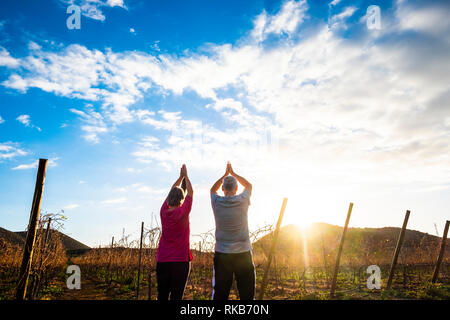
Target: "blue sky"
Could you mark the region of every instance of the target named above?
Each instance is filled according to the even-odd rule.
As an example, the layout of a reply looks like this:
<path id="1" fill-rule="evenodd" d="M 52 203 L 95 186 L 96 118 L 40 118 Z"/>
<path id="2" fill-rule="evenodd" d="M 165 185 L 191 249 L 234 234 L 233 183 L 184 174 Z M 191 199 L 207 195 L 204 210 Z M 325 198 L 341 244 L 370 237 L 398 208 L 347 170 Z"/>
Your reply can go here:
<path id="1" fill-rule="evenodd" d="M 359 227 L 401 226 L 405 210 L 411 210 L 410 228 L 434 234 L 436 222 L 440 233 L 449 216 L 450 158 L 450 31 L 450 4 L 446 1 L 204 1 L 59 0 L 43 1 L 1 1 L 0 17 L 0 226 L 15 231 L 27 228 L 38 158 L 49 158 L 42 209 L 48 212 L 66 211 L 65 232 L 89 245 L 107 244 L 112 236 L 120 237 L 123 229 L 137 239 L 141 221 L 150 224 L 152 212 L 158 216 L 160 206 L 182 163 L 186 163 L 196 190 L 190 225 L 193 235 L 213 229 L 214 223 L 209 201 L 209 188 L 223 172 L 227 160 L 232 161 L 235 170 L 253 183 L 254 191 L 249 221 L 251 230 L 275 221 L 284 196 L 289 198 L 284 222 L 304 225 L 318 221 L 342 225 L 349 201 L 355 204 L 350 226 Z M 73 3 L 81 7 L 81 29 L 68 30 L 66 8 Z M 381 29 L 368 29 L 366 12 L 369 5 L 379 5 L 381 14 Z"/>

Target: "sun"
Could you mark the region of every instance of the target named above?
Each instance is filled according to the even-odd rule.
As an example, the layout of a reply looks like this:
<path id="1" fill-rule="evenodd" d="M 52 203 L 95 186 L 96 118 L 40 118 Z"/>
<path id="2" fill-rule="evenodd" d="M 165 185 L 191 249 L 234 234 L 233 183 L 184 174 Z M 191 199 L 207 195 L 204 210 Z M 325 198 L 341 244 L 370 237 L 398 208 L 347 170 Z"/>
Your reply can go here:
<path id="1" fill-rule="evenodd" d="M 293 224 L 297 226 L 302 229 L 308 228 L 310 226 L 315 222 L 318 222 L 318 218 L 316 214 L 317 210 L 315 205 L 319 200 L 319 196 L 312 193 L 307 190 L 302 190 L 298 187 L 294 188 L 287 188 L 292 191 L 286 193 L 286 197 L 288 198 L 288 202 L 286 208 L 283 219 L 283 225 Z"/>
<path id="2" fill-rule="evenodd" d="M 286 209 L 283 218 L 282 226 L 292 224 L 302 228 L 307 228 L 314 224 L 319 222 L 333 224 L 338 224 L 345 219 L 346 207 L 347 205 L 345 199 L 349 196 L 345 192 L 338 188 L 330 186 L 318 179 L 316 180 L 310 179 L 306 180 L 282 177 L 280 176 L 278 181 L 274 184 L 275 188 L 270 189 L 271 208 L 280 208 L 281 204 L 283 198 L 288 198 Z"/>
<path id="3" fill-rule="evenodd" d="M 296 212 L 292 209 L 293 210 L 289 210 L 287 207 L 286 210 L 284 217 L 284 225 L 292 224 L 303 230 L 308 228 L 315 222 L 312 216 L 308 215 L 306 212 L 302 214 L 302 212 Z"/>
<path id="4" fill-rule="evenodd" d="M 275 178 L 272 176 L 268 179 L 256 182 L 254 183 L 260 188 L 255 188 L 256 191 L 253 200 L 252 212 L 259 212 L 261 215 L 253 215 L 254 219 L 275 225 L 279 216 L 280 209 L 284 198 L 288 199 L 282 222 L 282 226 L 293 225 L 297 226 L 301 229 L 306 229 L 316 223 L 340 224 L 341 218 L 344 220 L 346 211 L 344 199 L 348 196 L 340 189 L 325 183 L 320 178 L 314 179 L 310 177 L 302 179 L 298 178 L 293 174 L 290 177 L 279 173 Z"/>

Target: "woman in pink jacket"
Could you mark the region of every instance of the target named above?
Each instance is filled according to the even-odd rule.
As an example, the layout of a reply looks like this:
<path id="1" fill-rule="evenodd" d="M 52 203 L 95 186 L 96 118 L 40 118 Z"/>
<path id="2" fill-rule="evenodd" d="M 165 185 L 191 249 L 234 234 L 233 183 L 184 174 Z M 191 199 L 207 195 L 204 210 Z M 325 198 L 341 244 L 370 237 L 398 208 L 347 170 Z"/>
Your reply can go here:
<path id="1" fill-rule="evenodd" d="M 168 300 L 169 296 L 171 300 L 182 300 L 187 280 L 189 275 L 192 256 L 190 249 L 190 236 L 189 215 L 191 210 L 193 198 L 193 189 L 187 174 L 186 167 L 184 163 L 180 171 L 180 176 L 173 185 L 169 193 L 160 210 L 160 214 L 162 229 L 162 234 L 159 243 L 156 260 L 157 264 L 156 268 L 158 291 L 158 300 Z M 182 183 L 187 188 L 179 188 Z"/>

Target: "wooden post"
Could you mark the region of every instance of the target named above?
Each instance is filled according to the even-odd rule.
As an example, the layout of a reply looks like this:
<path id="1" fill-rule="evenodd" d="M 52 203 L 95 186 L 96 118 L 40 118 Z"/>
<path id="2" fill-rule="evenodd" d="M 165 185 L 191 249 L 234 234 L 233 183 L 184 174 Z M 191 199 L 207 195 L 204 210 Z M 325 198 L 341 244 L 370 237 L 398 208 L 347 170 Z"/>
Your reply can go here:
<path id="1" fill-rule="evenodd" d="M 259 296 L 259 300 L 263 300 L 265 290 L 267 285 L 269 272 L 272 259 L 275 249 L 278 237 L 281 224 L 284 214 L 287 203 L 288 198 L 284 198 L 283 201 L 280 213 L 278 219 L 275 231 L 274 230 L 274 235 L 269 253 L 268 260 L 265 270 L 261 287 L 260 295 Z"/>
<path id="2" fill-rule="evenodd" d="M 111 250 L 109 250 L 109 259 L 107 267 L 107 273 L 106 280 L 109 284 L 112 282 L 112 278 L 111 269 L 112 259 L 114 244 L 114 236 L 112 236 L 111 246 Z M 106 251 L 107 254 L 108 252 L 107 247 L 105 247 Z"/>
<path id="3" fill-rule="evenodd" d="M 30 298 L 28 299 L 32 300 L 36 298 L 38 294 L 40 286 L 42 274 L 43 255 L 47 253 L 46 246 L 49 236 L 49 232 L 52 219 L 53 218 L 49 218 L 47 225 L 47 227 L 44 238 L 43 244 L 42 244 L 40 249 L 39 266 L 37 270 L 37 279 L 33 279 L 33 284 L 32 282 L 30 293 Z"/>
<path id="4" fill-rule="evenodd" d="M 403 224 L 402 229 L 399 236 L 394 254 L 392 261 L 387 284 L 387 288 L 388 290 L 391 286 L 394 274 L 395 269 L 400 251 L 403 243 L 406 230 L 406 227 L 409 219 L 410 213 L 409 209 L 408 211 L 407 209 L 405 216 Z"/>
<path id="5" fill-rule="evenodd" d="M 347 231 L 350 218 L 353 206 L 353 203 L 350 203 L 343 231 L 337 256 L 336 261 L 334 272 L 331 285 L 330 294 L 332 296 L 334 296 L 336 287 L 338 272 L 339 272 L 340 260 L 343 249 L 343 247 L 345 236 Z"/>
<path id="6" fill-rule="evenodd" d="M 47 225 L 46 233 L 45 235 L 43 248 L 45 249 L 46 248 L 46 244 L 48 240 L 50 227 L 52 219 L 53 218 L 49 218 Z"/>
<path id="7" fill-rule="evenodd" d="M 140 279 L 141 264 L 142 248 L 143 236 L 144 226 L 144 222 L 141 223 L 141 227 L 140 246 L 139 252 L 138 271 L 137 280 L 136 295 L 136 299 L 139 299 L 139 295 Z"/>
<path id="8" fill-rule="evenodd" d="M 440 252 L 438 258 L 435 268 L 434 273 L 432 279 L 432 283 L 434 283 L 437 281 L 440 267 L 441 264 L 445 253 L 446 242 L 449 228 L 450 222 L 449 220 L 447 220 L 445 226 L 441 244 Z"/>
<path id="9" fill-rule="evenodd" d="M 39 159 L 39 163 L 34 194 L 33 198 L 32 205 L 25 244 L 19 277 L 19 280 L 16 289 L 16 300 L 24 300 L 26 295 L 26 291 L 32 262 L 33 250 L 36 234 L 37 223 L 39 219 L 40 209 L 47 165 L 48 159 Z"/>

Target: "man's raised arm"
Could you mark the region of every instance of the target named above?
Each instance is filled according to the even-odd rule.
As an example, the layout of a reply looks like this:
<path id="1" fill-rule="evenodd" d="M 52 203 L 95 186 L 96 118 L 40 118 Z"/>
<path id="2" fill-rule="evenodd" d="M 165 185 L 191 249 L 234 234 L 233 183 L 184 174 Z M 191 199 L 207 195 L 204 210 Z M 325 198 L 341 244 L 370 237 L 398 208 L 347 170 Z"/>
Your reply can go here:
<path id="1" fill-rule="evenodd" d="M 227 164 L 226 171 L 224 175 L 217 180 L 211 188 L 210 191 L 210 193 L 211 195 L 216 194 L 222 183 L 224 178 L 230 173 L 231 165 Z"/>
<path id="2" fill-rule="evenodd" d="M 229 172 L 232 176 L 236 178 L 239 183 L 243 186 L 245 190 L 249 190 L 248 191 L 251 196 L 252 190 L 252 184 L 244 178 L 240 176 L 234 172 L 231 166 L 231 164 L 230 163 L 227 167 L 227 169 L 229 165 Z"/>
<path id="3" fill-rule="evenodd" d="M 212 187 L 211 186 L 210 193 L 211 195 L 217 193 L 217 192 L 221 185 L 223 180 L 227 175 L 226 173 L 225 175 L 224 175 L 217 180 Z"/>

